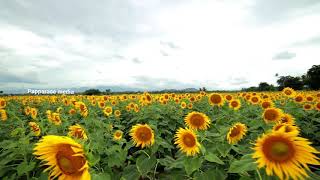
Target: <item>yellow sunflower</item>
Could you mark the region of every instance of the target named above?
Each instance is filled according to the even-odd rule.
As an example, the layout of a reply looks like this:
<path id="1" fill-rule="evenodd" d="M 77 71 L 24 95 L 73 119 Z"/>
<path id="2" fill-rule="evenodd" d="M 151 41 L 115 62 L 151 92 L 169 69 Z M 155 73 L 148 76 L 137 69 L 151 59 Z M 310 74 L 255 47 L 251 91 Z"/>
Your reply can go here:
<path id="1" fill-rule="evenodd" d="M 236 110 L 240 109 L 241 105 L 240 100 L 236 99 L 234 99 L 230 101 L 229 104 L 229 108 Z"/>
<path id="2" fill-rule="evenodd" d="M 175 142 L 181 151 L 187 154 L 187 156 L 193 156 L 200 152 L 200 144 L 198 143 L 196 134 L 190 129 L 186 128 L 188 129 L 179 128 L 176 133 L 175 136 Z"/>
<path id="3" fill-rule="evenodd" d="M 251 103 L 254 104 L 259 104 L 260 100 L 261 99 L 257 96 L 252 96 L 250 100 Z"/>
<path id="4" fill-rule="evenodd" d="M 290 133 L 294 135 L 298 135 L 299 133 L 299 128 L 297 126 L 290 124 L 280 123 L 282 124 L 277 124 L 273 127 L 273 131 L 281 131 L 286 133 Z"/>
<path id="5" fill-rule="evenodd" d="M 51 113 L 51 121 L 56 125 L 60 125 L 62 122 L 60 116 L 60 114 L 58 113 Z"/>
<path id="6" fill-rule="evenodd" d="M 31 111 L 31 115 L 32 119 L 36 119 L 37 115 L 38 112 L 36 108 L 32 108 L 30 109 Z"/>
<path id="7" fill-rule="evenodd" d="M 281 118 L 280 123 L 294 124 L 295 123 L 295 119 L 292 115 L 285 113 L 284 113 Z"/>
<path id="8" fill-rule="evenodd" d="M 304 110 L 312 110 L 313 109 L 313 105 L 311 104 L 307 104 L 309 103 L 303 105 L 303 107 Z"/>
<path id="9" fill-rule="evenodd" d="M 298 95 L 296 95 L 294 99 L 295 101 L 295 102 L 299 103 L 303 103 L 304 101 L 304 96 L 300 94 Z"/>
<path id="10" fill-rule="evenodd" d="M 184 120 L 187 126 L 191 129 L 193 129 L 198 130 L 198 129 L 202 130 L 206 130 L 208 128 L 210 124 L 210 120 L 208 116 L 203 113 L 197 112 L 194 111 L 194 112 L 189 113 L 185 118 Z"/>
<path id="11" fill-rule="evenodd" d="M 41 132 L 40 128 L 38 124 L 34 122 L 30 122 L 28 123 L 35 136 L 39 136 Z"/>
<path id="12" fill-rule="evenodd" d="M 261 107 L 264 109 L 271 108 L 275 105 L 274 104 L 271 100 L 266 99 L 261 102 Z"/>
<path id="13" fill-rule="evenodd" d="M 220 94 L 216 93 L 212 93 L 211 95 L 210 93 L 209 99 L 209 103 L 212 105 L 222 106 L 224 102 L 224 100 L 222 96 Z"/>
<path id="14" fill-rule="evenodd" d="M 153 145 L 154 141 L 154 133 L 150 126 L 146 124 L 136 124 L 138 125 L 134 125 L 130 131 L 130 135 L 133 141 L 134 145 L 137 147 L 141 146 L 141 148 L 142 148 Z"/>
<path id="15" fill-rule="evenodd" d="M 6 121 L 8 119 L 6 111 L 4 109 L 0 109 L 0 118 L 2 121 Z"/>
<path id="16" fill-rule="evenodd" d="M 32 109 L 28 106 L 26 107 L 25 107 L 24 111 L 27 116 L 30 114 L 31 110 Z"/>
<path id="17" fill-rule="evenodd" d="M 76 110 L 74 109 L 70 109 L 69 112 L 70 115 L 74 115 L 76 112 Z"/>
<path id="18" fill-rule="evenodd" d="M 247 131 L 247 129 L 246 125 L 238 122 L 239 123 L 234 124 L 229 130 L 228 134 L 227 135 L 227 139 L 229 143 L 230 144 L 234 144 L 241 140 L 245 135 Z"/>
<path id="19" fill-rule="evenodd" d="M 275 108 L 269 108 L 265 109 L 263 113 L 263 117 L 265 121 L 265 122 L 269 123 L 270 122 L 280 122 L 283 113 L 281 109 Z"/>
<path id="20" fill-rule="evenodd" d="M 1 98 L 0 99 L 0 109 L 2 109 L 6 107 L 6 103 L 5 99 Z"/>
<path id="21" fill-rule="evenodd" d="M 119 110 L 115 110 L 114 114 L 116 117 L 120 117 L 121 113 L 121 111 Z"/>
<path id="22" fill-rule="evenodd" d="M 294 97 L 296 94 L 294 90 L 294 89 L 287 87 L 283 89 L 282 92 L 285 96 L 290 97 Z"/>
<path id="23" fill-rule="evenodd" d="M 186 102 L 181 102 L 180 106 L 181 106 L 182 109 L 185 109 L 187 106 Z"/>
<path id="24" fill-rule="evenodd" d="M 112 112 L 112 107 L 110 106 L 106 106 L 108 107 L 105 107 L 103 111 L 106 116 L 110 116 L 111 115 L 113 111 Z"/>
<path id="25" fill-rule="evenodd" d="M 51 135 L 47 135 L 40 140 L 35 146 L 33 154 L 39 159 L 46 163 L 43 165 L 50 166 L 43 171 L 50 170 L 49 175 L 49 179 L 54 179 L 58 177 L 59 180 L 75 180 L 73 179 L 82 180 L 91 180 L 90 175 L 88 170 L 89 168 L 87 160 L 86 160 L 82 145 L 79 144 L 70 138 L 68 137 L 59 136 Z"/>
<path id="26" fill-rule="evenodd" d="M 122 136 L 123 136 L 123 132 L 120 130 L 116 130 L 113 135 L 113 139 L 117 141 L 121 140 Z"/>
<path id="27" fill-rule="evenodd" d="M 320 102 L 318 102 L 317 104 L 316 102 L 315 109 L 319 111 L 320 111 Z"/>
<path id="28" fill-rule="evenodd" d="M 317 150 L 310 146 L 310 142 L 304 138 L 298 137 L 292 134 L 279 131 L 275 131 L 258 138 L 255 144 L 253 158 L 255 158 L 259 168 L 265 167 L 267 175 L 271 175 L 275 174 L 281 179 L 289 179 L 290 177 L 293 179 L 303 179 L 308 176 L 305 170 L 307 169 L 309 172 L 308 164 L 320 165 L 319 158 L 312 153 L 320 153 Z"/>
<path id="29" fill-rule="evenodd" d="M 69 127 L 68 137 L 69 136 L 73 137 L 75 138 L 87 140 L 88 139 L 84 129 L 78 124 L 74 125 L 73 125 Z"/>

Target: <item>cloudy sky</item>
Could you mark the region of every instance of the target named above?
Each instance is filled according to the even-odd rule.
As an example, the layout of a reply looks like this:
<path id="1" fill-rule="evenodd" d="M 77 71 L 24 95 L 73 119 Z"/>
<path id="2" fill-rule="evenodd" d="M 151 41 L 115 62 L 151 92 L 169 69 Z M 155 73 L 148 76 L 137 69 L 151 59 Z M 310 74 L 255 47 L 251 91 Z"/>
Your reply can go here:
<path id="1" fill-rule="evenodd" d="M 150 89 L 200 87 L 204 86 L 211 90 L 226 89 L 239 89 L 250 86 L 255 85 L 262 81 L 275 84 L 276 80 L 275 74 L 284 75 L 303 75 L 311 66 L 320 62 L 320 0 L 192 0 L 92 0 L 88 1 L 70 0 L 66 1 L 48 0 L 0 0 L 0 87 L 4 89 L 25 88 L 64 88 L 88 86 L 120 86 Z"/>

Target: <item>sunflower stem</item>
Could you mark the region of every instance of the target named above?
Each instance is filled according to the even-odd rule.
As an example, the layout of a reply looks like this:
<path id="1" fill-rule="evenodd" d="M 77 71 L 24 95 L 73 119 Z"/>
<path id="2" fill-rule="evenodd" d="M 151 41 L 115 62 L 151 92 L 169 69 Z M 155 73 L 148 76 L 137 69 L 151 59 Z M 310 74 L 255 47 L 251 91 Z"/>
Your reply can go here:
<path id="1" fill-rule="evenodd" d="M 259 180 L 263 180 L 262 179 L 261 175 L 258 169 L 256 169 L 257 175 L 258 173 Z"/>
<path id="2" fill-rule="evenodd" d="M 148 159 L 150 159 L 150 155 L 146 152 L 143 150 L 141 151 L 144 152 L 148 157 Z"/>

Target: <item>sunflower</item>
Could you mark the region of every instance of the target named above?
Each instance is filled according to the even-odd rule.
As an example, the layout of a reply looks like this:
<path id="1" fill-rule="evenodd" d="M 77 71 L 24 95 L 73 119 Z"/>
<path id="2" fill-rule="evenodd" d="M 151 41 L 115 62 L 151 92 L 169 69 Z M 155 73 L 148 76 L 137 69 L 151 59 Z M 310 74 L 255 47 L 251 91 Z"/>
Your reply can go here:
<path id="1" fill-rule="evenodd" d="M 236 99 L 234 99 L 230 101 L 229 104 L 229 108 L 236 110 L 238 110 L 241 106 L 240 100 Z"/>
<path id="2" fill-rule="evenodd" d="M 303 107 L 304 110 L 312 110 L 313 109 L 313 105 L 311 104 L 304 104 Z"/>
<path id="3" fill-rule="evenodd" d="M 134 145 L 136 145 L 136 147 L 141 146 L 141 148 L 143 148 L 147 146 L 151 146 L 154 142 L 154 133 L 150 126 L 146 124 L 136 124 L 138 125 L 134 125 L 130 131 L 130 135 L 133 141 Z"/>
<path id="4" fill-rule="evenodd" d="M 304 96 L 299 94 L 300 95 L 296 95 L 294 99 L 295 101 L 295 102 L 299 103 L 303 103 L 304 101 Z"/>
<path id="5" fill-rule="evenodd" d="M 309 94 L 306 98 L 307 101 L 309 102 L 313 102 L 314 98 L 310 95 Z"/>
<path id="6" fill-rule="evenodd" d="M 39 136 L 41 132 L 40 128 L 38 124 L 34 122 L 30 122 L 28 123 L 35 136 Z"/>
<path id="7" fill-rule="evenodd" d="M 121 140 L 122 136 L 123 136 L 123 132 L 120 130 L 116 130 L 113 135 L 113 139 L 117 141 Z"/>
<path id="8" fill-rule="evenodd" d="M 281 123 L 282 124 L 277 124 L 273 127 L 273 131 L 281 131 L 286 133 L 290 133 L 297 136 L 299 133 L 299 128 L 297 126 L 289 124 Z"/>
<path id="9" fill-rule="evenodd" d="M 269 123 L 270 122 L 280 122 L 281 118 L 283 113 L 281 109 L 275 108 L 268 108 L 266 109 L 265 109 L 263 113 L 263 117 L 265 121 L 265 122 Z"/>
<path id="10" fill-rule="evenodd" d="M 74 115 L 76 112 L 76 110 L 74 109 L 70 109 L 69 112 L 70 115 Z"/>
<path id="11" fill-rule="evenodd" d="M 222 106 L 224 102 L 223 98 L 220 94 L 216 93 L 212 93 L 211 95 L 210 93 L 209 99 L 209 103 L 212 105 Z"/>
<path id="12" fill-rule="evenodd" d="M 105 106 L 105 102 L 104 101 L 100 101 L 99 100 L 98 105 L 100 108 L 104 108 Z"/>
<path id="13" fill-rule="evenodd" d="M 229 143 L 230 144 L 234 144 L 241 140 L 245 135 L 247 131 L 247 129 L 246 125 L 238 122 L 239 123 L 234 124 L 229 130 L 228 134 L 227 135 L 227 139 Z"/>
<path id="14" fill-rule="evenodd" d="M 181 151 L 187 154 L 187 156 L 193 156 L 200 152 L 200 144 L 198 143 L 196 134 L 190 129 L 186 128 L 188 129 L 179 128 L 176 133 L 175 136 L 175 140 L 174 144 L 178 144 L 177 145 Z"/>
<path id="15" fill-rule="evenodd" d="M 305 170 L 306 168 L 309 172 L 308 164 L 320 165 L 319 158 L 312 153 L 320 153 L 317 150 L 310 146 L 310 142 L 304 138 L 298 137 L 292 134 L 279 131 L 275 131 L 258 138 L 255 144 L 253 158 L 255 158 L 259 168 L 265 167 L 267 175 L 271 175 L 275 174 L 281 179 L 289 179 L 290 177 L 293 179 L 303 179 L 308 176 Z"/>
<path id="16" fill-rule="evenodd" d="M 5 99 L 1 98 L 0 99 L 0 109 L 2 109 L 6 107 L 6 103 Z"/>
<path id="17" fill-rule="evenodd" d="M 28 105 L 26 108 L 25 106 L 24 112 L 28 117 L 29 113 L 30 115 L 31 109 Z"/>
<path id="18" fill-rule="evenodd" d="M 286 113 L 285 112 L 282 116 L 280 121 L 281 123 L 294 124 L 295 120 L 295 118 L 291 115 Z"/>
<path id="19" fill-rule="evenodd" d="M 319 111 L 320 111 L 320 102 L 318 102 L 317 104 L 316 102 L 315 109 Z"/>
<path id="20" fill-rule="evenodd" d="M 120 110 L 116 110 L 115 109 L 114 114 L 116 117 L 120 117 L 121 113 L 121 111 Z"/>
<path id="21" fill-rule="evenodd" d="M 60 116 L 60 114 L 58 113 L 52 113 L 51 116 L 51 118 L 50 118 L 52 122 L 56 125 L 60 125 L 62 122 Z"/>
<path id="22" fill-rule="evenodd" d="M 251 103 L 254 104 L 259 104 L 260 100 L 261 99 L 257 96 L 252 96 L 250 100 Z"/>
<path id="23" fill-rule="evenodd" d="M 296 93 L 295 93 L 294 89 L 287 87 L 283 89 L 282 92 L 285 96 L 290 97 L 294 97 Z"/>
<path id="24" fill-rule="evenodd" d="M 75 179 L 80 180 L 91 180 L 90 175 L 88 170 L 89 168 L 88 163 L 85 157 L 84 151 L 82 146 L 70 138 L 68 137 L 59 136 L 51 135 L 47 135 L 40 140 L 35 146 L 33 154 L 39 159 L 45 162 L 45 166 L 50 166 L 46 169 L 44 171 L 50 170 L 49 175 L 49 179 L 55 179 L 58 177 L 59 180 L 71 180 Z"/>
<path id="25" fill-rule="evenodd" d="M 261 102 L 261 107 L 264 109 L 271 108 L 275 105 L 274 104 L 271 100 L 266 100 L 268 99 L 264 100 Z"/>
<path id="26" fill-rule="evenodd" d="M 38 112 L 36 108 L 32 108 L 30 109 L 31 111 L 31 115 L 32 119 L 36 119 L 37 115 Z"/>
<path id="27" fill-rule="evenodd" d="M 110 106 L 106 106 L 108 107 L 105 107 L 103 111 L 106 116 L 110 116 L 112 113 L 112 107 Z"/>
<path id="28" fill-rule="evenodd" d="M 85 104 L 86 103 L 84 103 L 80 101 L 75 103 L 75 107 L 80 110 L 80 112 L 81 116 L 86 117 L 88 116 L 88 110 Z"/>
<path id="29" fill-rule="evenodd" d="M 73 137 L 75 138 L 87 140 L 88 139 L 84 129 L 78 124 L 74 125 L 73 125 L 69 127 L 68 137 L 69 136 Z"/>
<path id="30" fill-rule="evenodd" d="M 192 109 L 193 108 L 193 104 L 191 103 L 189 103 L 187 107 L 189 108 L 187 109 Z"/>
<path id="31" fill-rule="evenodd" d="M 0 109 L 0 118 L 2 121 L 6 121 L 8 119 L 6 111 L 4 109 Z"/>
<path id="32" fill-rule="evenodd" d="M 181 102 L 180 106 L 181 106 L 182 109 L 185 109 L 187 106 L 186 102 Z"/>
<path id="33" fill-rule="evenodd" d="M 233 96 L 229 94 L 228 93 L 225 97 L 225 98 L 227 101 L 231 101 L 233 98 Z"/>
<path id="34" fill-rule="evenodd" d="M 206 130 L 209 126 L 210 124 L 210 120 L 208 116 L 203 113 L 197 112 L 194 111 L 194 112 L 189 113 L 185 118 L 184 120 L 187 126 L 191 129 L 198 130 L 198 129 L 202 130 Z"/>

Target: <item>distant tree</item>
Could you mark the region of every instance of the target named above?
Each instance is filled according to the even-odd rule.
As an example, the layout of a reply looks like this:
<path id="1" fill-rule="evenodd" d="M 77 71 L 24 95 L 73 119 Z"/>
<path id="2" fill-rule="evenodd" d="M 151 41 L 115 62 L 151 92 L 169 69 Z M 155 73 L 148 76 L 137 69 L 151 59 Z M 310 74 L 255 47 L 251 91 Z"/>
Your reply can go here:
<path id="1" fill-rule="evenodd" d="M 259 90 L 257 91 L 274 91 L 275 89 L 275 87 L 274 86 L 269 84 L 265 82 L 261 82 L 260 84 L 259 82 L 259 85 L 257 89 Z"/>
<path id="2" fill-rule="evenodd" d="M 2 92 L 4 91 L 0 91 L 0 94 L 4 93 Z"/>
<path id="3" fill-rule="evenodd" d="M 314 65 L 306 72 L 308 73 L 304 76 L 302 76 L 302 78 L 304 82 L 304 84 L 308 86 L 311 89 L 316 90 L 320 89 L 320 65 Z"/>
<path id="4" fill-rule="evenodd" d="M 106 94 L 110 94 L 111 93 L 111 89 L 107 89 L 105 90 Z"/>
<path id="5" fill-rule="evenodd" d="M 302 90 L 304 86 L 304 84 L 301 77 L 285 76 L 280 76 L 278 80 L 277 81 L 277 82 L 279 86 L 279 90 L 281 90 L 286 87 L 288 87 L 292 88 L 296 90 Z"/>
<path id="6" fill-rule="evenodd" d="M 204 87 L 203 86 L 202 91 L 207 91 L 206 87 Z"/>
<path id="7" fill-rule="evenodd" d="M 87 90 L 82 94 L 87 95 L 100 95 L 101 93 L 99 89 L 89 89 Z"/>

